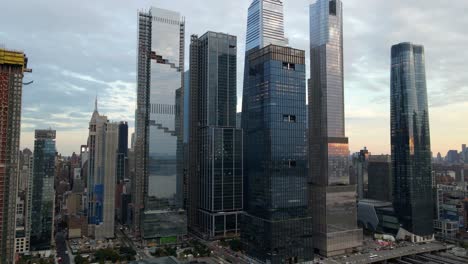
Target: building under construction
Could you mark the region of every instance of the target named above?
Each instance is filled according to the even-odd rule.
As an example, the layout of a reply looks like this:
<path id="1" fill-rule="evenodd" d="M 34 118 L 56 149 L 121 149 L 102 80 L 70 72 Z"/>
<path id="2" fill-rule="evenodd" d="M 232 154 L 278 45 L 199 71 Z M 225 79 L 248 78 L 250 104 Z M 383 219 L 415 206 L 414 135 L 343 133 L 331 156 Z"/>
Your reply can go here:
<path id="1" fill-rule="evenodd" d="M 26 56 L 23 52 L 8 50 L 0 47 L 0 264 L 13 263 L 14 255 L 15 231 L 15 219 L 17 188 L 18 161 L 21 115 L 22 89 L 22 81 L 25 72 L 32 72 L 27 67 L 28 60 Z"/>

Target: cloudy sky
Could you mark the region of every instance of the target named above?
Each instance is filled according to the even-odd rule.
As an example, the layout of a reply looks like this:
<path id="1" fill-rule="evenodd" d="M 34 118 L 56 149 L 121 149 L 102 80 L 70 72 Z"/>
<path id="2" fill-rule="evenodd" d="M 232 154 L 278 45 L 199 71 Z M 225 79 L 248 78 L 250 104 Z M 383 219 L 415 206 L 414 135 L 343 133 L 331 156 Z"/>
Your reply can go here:
<path id="1" fill-rule="evenodd" d="M 192 34 L 202 34 L 208 30 L 223 32 L 238 36 L 238 71 L 242 74 L 247 12 L 251 0 L 88 0 L 74 1 L 52 0 L 2 0 L 2 14 L 0 18 L 0 45 L 25 51 L 29 58 L 29 65 L 34 71 L 26 76 L 26 81 L 34 80 L 34 84 L 24 87 L 21 147 L 33 147 L 33 129 L 50 127 L 57 130 L 57 140 L 58 150 L 66 155 L 79 150 L 79 145 L 86 143 L 88 123 L 94 106 L 95 95 L 99 96 L 99 111 L 114 121 L 128 120 L 133 130 L 135 102 L 137 11 L 153 6 L 179 11 L 186 19 L 187 37 Z M 425 45 L 433 152 L 446 153 L 448 149 L 459 149 L 461 144 L 468 141 L 468 76 L 466 64 L 468 60 L 468 35 L 466 31 L 468 24 L 468 0 L 453 0 L 442 3 L 438 0 L 344 0 L 346 122 L 351 151 L 357 151 L 365 145 L 375 154 L 390 152 L 389 109 L 390 47 L 394 44 L 408 41 Z M 292 47 L 308 50 L 308 6 L 311 0 L 285 0 L 285 31 Z M 238 85 L 239 104 L 241 100 L 242 85 Z"/>

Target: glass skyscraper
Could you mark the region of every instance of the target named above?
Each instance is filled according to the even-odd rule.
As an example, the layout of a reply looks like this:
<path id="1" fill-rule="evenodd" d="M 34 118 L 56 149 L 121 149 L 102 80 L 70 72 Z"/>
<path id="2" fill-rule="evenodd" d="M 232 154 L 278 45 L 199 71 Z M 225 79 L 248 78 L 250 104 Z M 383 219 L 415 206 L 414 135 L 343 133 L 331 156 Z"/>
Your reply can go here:
<path id="1" fill-rule="evenodd" d="M 251 4 L 248 10 L 247 35 L 246 36 L 246 51 L 256 48 L 262 48 L 271 44 L 283 46 L 287 44 L 287 41 L 284 36 L 284 24 L 283 5 L 283 1 L 279 0 L 254 0 Z"/>
<path id="2" fill-rule="evenodd" d="M 401 43 L 392 47 L 391 52 L 391 135 L 392 169 L 394 196 L 394 205 L 395 211 L 403 228 L 416 236 L 427 238 L 431 238 L 433 233 L 433 206 L 431 166 L 431 153 L 428 106 L 426 83 L 424 46 L 414 45 L 410 43 Z"/>
<path id="3" fill-rule="evenodd" d="M 189 149 L 190 153 L 189 184 L 189 226 L 193 232 L 197 233 L 208 239 L 233 236 L 238 235 L 240 218 L 243 207 L 242 200 L 243 190 L 242 186 L 243 178 L 242 167 L 242 131 L 236 128 L 236 112 L 237 98 L 236 93 L 237 37 L 222 33 L 208 32 L 199 38 L 195 35 L 191 37 L 190 58 L 190 134 Z"/>
<path id="4" fill-rule="evenodd" d="M 178 129 L 182 113 L 177 108 L 177 99 L 182 100 L 183 96 L 184 51 L 185 22 L 179 13 L 167 10 L 152 7 L 148 12 L 139 13 L 138 85 L 136 119 L 136 176 L 134 194 L 134 220 L 136 232 L 146 239 L 168 239 L 172 241 L 179 236 L 186 234 L 186 225 L 185 214 L 181 207 L 177 192 L 181 191 L 178 171 L 184 171 L 177 169 L 177 157 L 184 157 L 177 152 L 184 149 L 177 145 L 182 144 L 183 129 Z"/>
<path id="5" fill-rule="evenodd" d="M 56 146 L 55 142 L 56 134 L 56 130 L 35 130 L 33 176 L 32 197 L 31 216 L 31 232 L 30 249 L 33 251 L 46 250 L 50 249 L 53 243 L 53 233 L 54 221 L 53 223 L 54 212 L 55 192 L 54 188 L 55 172 L 55 166 Z"/>
<path id="6" fill-rule="evenodd" d="M 287 47 L 271 45 L 252 53 L 248 57 L 248 76 L 243 98 L 245 102 L 242 114 L 242 121 L 245 138 L 244 152 L 245 196 L 244 202 L 245 212 L 243 216 L 241 238 L 248 255 L 263 263 L 299 263 L 312 260 L 314 255 L 312 243 L 312 221 L 308 207 L 308 173 L 307 164 L 306 113 L 305 52 Z"/>
<path id="7" fill-rule="evenodd" d="M 309 169 L 311 193 L 310 200 L 314 232 L 314 249 L 323 256 L 330 256 L 343 254 L 361 245 L 363 236 L 362 230 L 357 228 L 356 185 L 350 185 L 349 176 L 349 154 L 348 139 L 345 135 L 343 68 L 343 21 L 342 2 L 338 0 L 314 0 L 310 7 L 311 78 L 309 84 Z"/>

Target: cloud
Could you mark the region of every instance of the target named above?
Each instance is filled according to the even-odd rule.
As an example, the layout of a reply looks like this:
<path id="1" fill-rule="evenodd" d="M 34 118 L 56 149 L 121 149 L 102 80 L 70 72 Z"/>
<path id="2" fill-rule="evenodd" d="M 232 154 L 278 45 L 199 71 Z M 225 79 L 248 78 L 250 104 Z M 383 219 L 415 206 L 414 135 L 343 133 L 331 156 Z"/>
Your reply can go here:
<path id="1" fill-rule="evenodd" d="M 186 68 L 188 68 L 190 34 L 202 34 L 208 30 L 229 33 L 238 36 L 238 102 L 241 103 L 247 9 L 251 0 L 228 1 L 210 0 L 178 0 L 174 1 L 156 0 L 129 1 L 125 0 L 77 1 L 46 0 L 41 1 L 24 0 L 2 2 L 2 10 L 8 10 L 0 15 L 0 42 L 11 48 L 23 50 L 27 53 L 33 73 L 25 75 L 26 80 L 34 80 L 34 84 L 23 88 L 23 132 L 22 145 L 32 147 L 31 130 L 50 126 L 60 130 L 58 141 L 69 140 L 59 144 L 59 151 L 69 154 L 86 141 L 88 122 L 91 115 L 96 94 L 99 98 L 99 110 L 113 120 L 126 120 L 133 124 L 136 95 L 136 62 L 137 10 L 147 9 L 152 5 L 181 12 L 186 20 Z M 457 125 L 437 120 L 442 110 L 455 108 L 467 115 L 467 111 L 462 108 L 468 101 L 468 75 L 465 69 L 468 56 L 466 27 L 468 23 L 468 17 L 464 13 L 468 8 L 468 1 L 450 1 L 444 4 L 437 0 L 344 0 L 345 85 L 347 122 L 347 133 L 359 140 L 351 140 L 351 148 L 357 150 L 365 139 L 370 149 L 375 148 L 379 152 L 387 151 L 389 110 L 390 46 L 406 40 L 425 45 L 428 91 L 431 110 L 431 127 L 445 124 L 444 136 L 451 137 Z M 309 0 L 285 1 L 285 31 L 292 47 L 305 50 L 308 64 L 309 31 L 308 10 Z M 436 141 L 432 144 L 438 149 L 444 149 L 444 141 Z M 359 137 L 369 131 L 380 131 L 375 136 Z M 433 129 L 433 138 L 440 138 L 438 129 Z"/>

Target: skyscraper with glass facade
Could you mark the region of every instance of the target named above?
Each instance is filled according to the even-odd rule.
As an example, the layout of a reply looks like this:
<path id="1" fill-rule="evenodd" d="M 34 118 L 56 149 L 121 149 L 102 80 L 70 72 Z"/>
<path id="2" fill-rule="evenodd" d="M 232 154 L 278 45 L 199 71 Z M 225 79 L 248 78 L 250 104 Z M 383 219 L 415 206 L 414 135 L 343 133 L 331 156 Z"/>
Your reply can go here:
<path id="1" fill-rule="evenodd" d="M 246 51 L 256 48 L 262 48 L 272 44 L 283 46 L 287 44 L 287 41 L 284 36 L 284 24 L 283 5 L 283 1 L 279 0 L 253 0 L 248 10 L 247 32 L 246 39 Z"/>
<path id="2" fill-rule="evenodd" d="M 117 165 L 117 179 L 119 183 L 123 182 L 126 176 L 127 167 L 128 151 L 128 123 L 126 122 L 122 122 L 119 124 L 118 133 L 118 144 Z"/>
<path id="3" fill-rule="evenodd" d="M 181 208 L 177 192 L 182 190 L 179 186 L 181 182 L 178 178 L 181 170 L 177 169 L 177 158 L 184 156 L 176 153 L 184 148 L 178 147 L 182 143 L 183 129 L 178 129 L 182 112 L 177 109 L 177 99 L 183 98 L 184 48 L 185 24 L 184 19 L 176 12 L 152 7 L 148 12 L 140 12 L 139 17 L 137 92 L 136 132 L 135 153 L 136 157 L 133 199 L 134 209 L 134 226 L 136 233 L 146 239 L 173 239 L 186 234 L 186 218 L 185 213 Z"/>
<path id="4" fill-rule="evenodd" d="M 31 214 L 31 229 L 30 250 L 35 251 L 46 250 L 50 249 L 53 243 L 54 212 L 55 192 L 54 188 L 55 172 L 56 142 L 55 144 L 56 130 L 36 130 L 35 133 L 34 152 L 33 173 L 32 199 Z"/>
<path id="5" fill-rule="evenodd" d="M 244 203 L 245 211 L 242 221 L 241 239 L 249 256 L 263 263 L 299 263 L 312 260 L 314 255 L 312 241 L 312 221 L 308 207 L 308 183 L 306 124 L 306 115 L 305 52 L 287 47 L 270 45 L 252 53 L 248 57 L 249 72 L 243 97 L 244 105 L 242 120 L 244 135 L 244 153 L 245 195 Z"/>
<path id="6" fill-rule="evenodd" d="M 345 135 L 344 106 L 343 63 L 343 21 L 342 2 L 338 0 L 314 0 L 310 7 L 310 36 L 311 58 L 311 73 L 309 87 L 309 169 L 311 193 L 310 198 L 310 206 L 312 214 L 314 233 L 314 247 L 317 252 L 325 256 L 339 255 L 362 245 L 363 232 L 357 226 L 356 185 L 350 185 L 349 178 L 349 154 L 348 139 Z"/>
<path id="7" fill-rule="evenodd" d="M 393 188 L 394 193 L 393 202 L 396 213 L 403 228 L 418 237 L 431 238 L 433 234 L 433 206 L 431 166 L 431 153 L 428 106 L 426 83 L 424 46 L 414 45 L 410 43 L 401 43 L 392 47 L 391 52 L 391 141 Z"/>
<path id="8" fill-rule="evenodd" d="M 240 216 L 243 208 L 242 201 L 243 190 L 242 186 L 243 178 L 242 167 L 242 131 L 236 128 L 236 108 L 237 102 L 236 91 L 237 37 L 221 33 L 208 32 L 199 38 L 195 36 L 191 37 L 190 58 L 190 137 L 189 198 L 189 228 L 194 232 L 208 239 L 238 235 L 239 229 Z"/>

